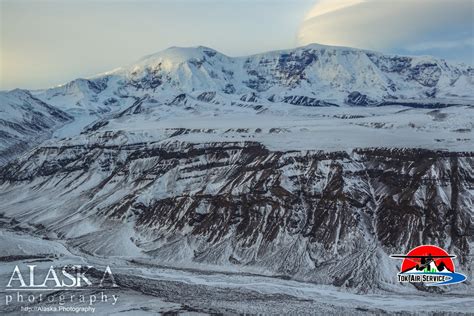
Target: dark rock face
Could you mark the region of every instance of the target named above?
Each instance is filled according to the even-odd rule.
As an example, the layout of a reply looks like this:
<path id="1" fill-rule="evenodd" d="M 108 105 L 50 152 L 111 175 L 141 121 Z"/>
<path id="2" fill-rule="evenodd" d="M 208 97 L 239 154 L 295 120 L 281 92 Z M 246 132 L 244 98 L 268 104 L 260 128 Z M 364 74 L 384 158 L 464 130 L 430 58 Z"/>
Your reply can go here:
<path id="1" fill-rule="evenodd" d="M 368 96 L 357 91 L 353 91 L 355 92 L 352 92 L 347 96 L 346 103 L 357 106 L 367 106 L 376 105 L 377 103 L 376 101 L 369 98 Z"/>
<path id="2" fill-rule="evenodd" d="M 317 56 L 313 50 L 304 50 L 299 54 L 293 53 L 283 54 L 279 57 L 277 66 L 276 67 L 276 77 L 284 81 L 288 82 L 290 87 L 295 87 L 300 84 L 301 80 L 306 79 L 305 72 L 308 66 L 309 66 L 317 60 Z"/>
<path id="3" fill-rule="evenodd" d="M 282 102 L 287 103 L 294 105 L 311 106 L 337 106 L 336 104 L 332 104 L 315 98 L 304 96 L 288 96 L 283 98 Z"/>
<path id="4" fill-rule="evenodd" d="M 91 80 L 81 79 L 86 81 L 88 86 L 90 90 L 96 93 L 99 93 L 105 90 L 107 87 L 108 78 L 106 77 L 102 78 L 100 78 Z"/>
<path id="5" fill-rule="evenodd" d="M 387 256 L 392 253 L 403 253 L 420 244 L 436 244 L 459 256 L 459 271 L 472 276 L 472 255 L 470 251 L 474 236 L 472 206 L 472 197 L 474 159 L 472 153 L 451 153 L 412 149 L 359 149 L 352 152 L 273 152 L 258 143 L 169 144 L 165 145 L 148 144 L 110 145 L 103 142 L 87 146 L 42 147 L 23 160 L 15 161 L 0 169 L 0 213 L 37 224 L 54 231 L 85 251 L 100 254 L 104 245 L 99 246 L 93 232 L 76 233 L 86 219 L 92 219 L 100 227 L 132 225 L 134 233 L 127 232 L 134 245 L 159 262 L 178 265 L 197 262 L 227 266 L 231 264 L 246 267 L 261 268 L 279 275 L 368 291 L 395 284 L 396 264 Z M 32 193 L 26 199 L 9 203 L 8 197 L 25 190 Z M 60 214 L 54 219 L 41 217 L 41 209 Z M 59 195 L 62 199 L 44 205 L 44 197 Z M 109 134 L 102 137 L 112 140 L 120 135 Z M 30 214 L 31 209 L 39 210 L 36 216 Z"/>
<path id="6" fill-rule="evenodd" d="M 252 92 L 248 95 L 243 95 L 240 99 L 241 101 L 248 102 L 258 102 L 259 99 L 258 98 L 257 94 L 256 94 Z"/>
<path id="7" fill-rule="evenodd" d="M 216 94 L 216 92 L 212 92 L 214 91 L 210 92 L 204 92 L 200 94 L 197 98 L 199 101 L 206 102 L 210 102 L 215 98 Z"/>
<path id="8" fill-rule="evenodd" d="M 186 94 L 182 93 L 184 94 L 180 94 L 174 98 L 170 105 L 186 105 L 187 101 L 187 97 Z"/>
<path id="9" fill-rule="evenodd" d="M 224 88 L 223 92 L 227 94 L 232 94 L 236 92 L 236 90 L 234 86 L 235 85 L 230 84 L 226 84 L 225 88 Z"/>
<path id="10" fill-rule="evenodd" d="M 147 68 L 144 74 L 142 74 L 138 77 L 133 77 L 127 84 L 139 90 L 144 90 L 151 89 L 153 90 L 162 85 L 163 81 L 166 80 L 170 81 L 170 79 L 163 75 L 161 68 L 161 64 L 153 68 Z M 132 76 L 134 75 L 132 72 Z"/>
<path id="11" fill-rule="evenodd" d="M 434 87 L 437 85 L 442 73 L 441 67 L 446 65 L 441 65 L 437 63 L 427 62 L 413 65 L 413 59 L 409 57 L 395 56 L 388 58 L 383 58 L 375 54 L 369 53 L 367 55 L 382 71 L 390 73 L 397 73 L 403 76 L 408 81 L 414 81 L 425 87 Z"/>
<path id="12" fill-rule="evenodd" d="M 416 81 L 422 85 L 428 87 L 432 87 L 436 86 L 441 75 L 441 71 L 438 65 L 433 63 L 423 63 L 425 64 L 417 65 L 412 68 L 407 77 Z"/>

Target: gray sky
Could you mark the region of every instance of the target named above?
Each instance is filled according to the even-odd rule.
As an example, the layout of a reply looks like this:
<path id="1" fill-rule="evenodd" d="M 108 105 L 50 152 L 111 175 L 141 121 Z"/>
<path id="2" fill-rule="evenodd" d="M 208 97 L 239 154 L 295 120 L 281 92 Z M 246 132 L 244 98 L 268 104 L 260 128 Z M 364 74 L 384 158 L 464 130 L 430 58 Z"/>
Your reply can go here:
<path id="1" fill-rule="evenodd" d="M 277 49 L 290 48 L 311 42 L 369 48 L 389 52 L 412 54 L 428 54 L 472 63 L 474 29 L 472 0 L 391 0 L 396 10 L 387 11 L 374 3 L 386 0 L 144 0 L 0 0 L 0 89 L 25 88 L 44 88 L 63 83 L 78 77 L 86 77 L 131 63 L 143 56 L 156 52 L 171 46 L 209 46 L 231 56 L 243 55 Z M 407 14 L 408 8 L 405 1 L 411 1 L 415 13 Z M 383 21 L 390 21 L 389 26 L 379 29 Z"/>

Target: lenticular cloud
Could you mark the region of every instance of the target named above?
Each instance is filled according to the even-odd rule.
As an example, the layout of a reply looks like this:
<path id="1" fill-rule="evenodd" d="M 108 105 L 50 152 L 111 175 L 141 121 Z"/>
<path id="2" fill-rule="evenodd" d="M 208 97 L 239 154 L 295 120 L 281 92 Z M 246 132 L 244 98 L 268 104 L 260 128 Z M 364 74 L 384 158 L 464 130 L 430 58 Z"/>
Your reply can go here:
<path id="1" fill-rule="evenodd" d="M 378 0 L 344 0 L 328 1 L 324 0 L 317 3 L 307 16 L 300 28 L 298 35 L 299 44 L 304 45 L 311 43 L 315 43 L 363 48 L 401 53 L 432 54 L 438 54 L 451 60 L 453 46 L 457 51 L 456 59 L 472 62 L 473 43 L 472 38 L 472 3 L 468 0 L 454 0 L 450 1 L 436 0 L 398 0 L 394 1 Z M 449 49 L 441 44 L 450 42 Z M 420 51 L 420 47 L 427 47 Z"/>

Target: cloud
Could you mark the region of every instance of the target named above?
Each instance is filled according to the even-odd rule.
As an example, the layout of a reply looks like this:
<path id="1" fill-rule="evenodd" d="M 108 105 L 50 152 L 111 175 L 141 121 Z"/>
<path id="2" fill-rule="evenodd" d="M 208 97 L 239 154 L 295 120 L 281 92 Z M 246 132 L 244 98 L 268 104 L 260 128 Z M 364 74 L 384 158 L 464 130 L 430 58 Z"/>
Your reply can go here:
<path id="1" fill-rule="evenodd" d="M 407 47 L 406 49 L 413 52 L 429 50 L 436 49 L 452 49 L 462 47 L 469 47 L 474 50 L 474 36 L 469 38 L 458 40 L 433 41 L 431 41 L 418 43 Z"/>
<path id="2" fill-rule="evenodd" d="M 312 9 L 301 26 L 298 35 L 299 44 L 319 43 L 323 44 L 363 48 L 398 53 L 416 52 L 422 54 L 428 53 L 438 55 L 446 58 L 474 62 L 472 40 L 474 36 L 473 7 L 471 0 L 320 0 Z M 446 47 L 459 48 L 461 51 L 448 51 Z"/>
<path id="3" fill-rule="evenodd" d="M 335 11 L 357 4 L 367 1 L 365 0 L 321 0 L 317 2 L 317 3 L 306 16 L 306 19 L 308 19 Z"/>

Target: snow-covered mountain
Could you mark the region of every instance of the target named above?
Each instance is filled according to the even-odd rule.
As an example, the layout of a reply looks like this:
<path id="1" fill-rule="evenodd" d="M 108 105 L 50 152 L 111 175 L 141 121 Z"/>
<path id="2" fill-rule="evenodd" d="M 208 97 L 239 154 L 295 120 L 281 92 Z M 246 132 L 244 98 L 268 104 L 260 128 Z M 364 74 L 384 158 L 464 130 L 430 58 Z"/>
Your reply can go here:
<path id="1" fill-rule="evenodd" d="M 104 124 L 119 115 L 136 114 L 145 111 L 159 117 L 181 117 L 191 110 L 202 115 L 216 115 L 216 111 L 230 113 L 228 119 L 233 121 L 232 112 L 244 117 L 249 112 L 236 110 L 236 106 L 261 111 L 278 112 L 277 117 L 295 113 L 298 117 L 304 113 L 292 105 L 312 107 L 332 107 L 401 105 L 423 108 L 440 108 L 451 105 L 472 105 L 474 98 L 474 67 L 451 63 L 432 57 L 414 57 L 398 56 L 351 48 L 326 46 L 313 44 L 301 48 L 233 58 L 206 47 L 184 48 L 173 47 L 158 53 L 144 57 L 134 64 L 86 79 L 77 79 L 63 85 L 44 90 L 30 91 L 29 97 L 51 108 L 56 107 L 58 112 L 63 111 L 74 118 L 74 122 L 54 133 L 55 138 L 71 137 L 79 134 L 83 128 L 97 120 Z M 6 128 L 3 131 L 3 147 L 15 148 L 2 151 L 3 161 L 14 157 L 28 147 Z M 431 142 L 441 142 L 444 148 L 467 141 L 467 137 L 457 137 L 453 140 L 432 137 Z M 450 130 L 469 132 L 472 126 L 462 117 L 457 128 L 454 118 L 449 125 Z M 2 91 L 4 110 L 12 95 L 19 91 L 6 93 Z M 361 136 L 356 143 L 372 145 Z M 387 143 L 400 147 L 406 140 Z M 141 117 L 134 117 L 134 125 L 140 125 Z M 35 136 L 34 145 L 45 138 Z M 330 135 L 339 135 L 345 128 L 341 128 Z M 356 110 L 348 116 L 361 115 Z M 314 139 L 310 134 L 301 140 Z M 165 109 L 159 106 L 164 104 L 172 106 Z M 422 146 L 434 147 L 423 141 Z M 45 123 L 52 128 L 60 126 Z M 438 123 L 430 128 L 439 128 Z M 402 134 L 409 144 L 406 134 Z"/>
<path id="2" fill-rule="evenodd" d="M 54 131 L 52 137 L 21 157 L 0 168 L 0 222 L 11 223 L 14 229 L 33 233 L 63 244 L 73 252 L 93 257 L 97 260 L 119 258 L 129 267 L 161 265 L 238 273 L 256 273 L 324 284 L 361 292 L 406 291 L 396 280 L 398 269 L 390 253 L 404 253 L 421 244 L 438 244 L 458 256 L 458 270 L 472 278 L 474 157 L 474 69 L 470 66 L 452 64 L 436 58 L 395 56 L 348 48 L 309 45 L 298 49 L 232 58 L 208 48 L 172 48 L 146 57 L 132 65 L 87 79 L 77 79 L 65 85 L 24 94 L 74 116 L 74 121 Z M 456 288 L 462 295 L 473 287 L 467 283 Z"/>
<path id="3" fill-rule="evenodd" d="M 29 91 L 16 89 L 8 92 L 0 92 L 0 165 L 13 158 L 18 154 L 31 147 L 38 144 L 49 136 L 52 131 L 68 122 L 72 121 L 72 117 L 60 110 L 47 104 L 34 96 Z"/>
<path id="4" fill-rule="evenodd" d="M 85 109 L 92 112 L 102 112 L 130 104 L 130 98 L 140 98 L 146 94 L 161 100 L 182 94 L 200 94 L 208 100 L 217 96 L 228 99 L 277 102 L 311 106 L 332 105 L 372 105 L 406 103 L 449 103 L 470 102 L 474 100 L 474 67 L 455 64 L 431 57 L 410 57 L 390 55 L 350 48 L 313 45 L 290 50 L 272 52 L 245 57 L 232 58 L 206 47 L 186 48 L 174 47 L 143 58 L 136 63 L 89 79 L 79 79 L 58 87 L 40 92 L 38 96 L 46 102 L 64 109 Z"/>

